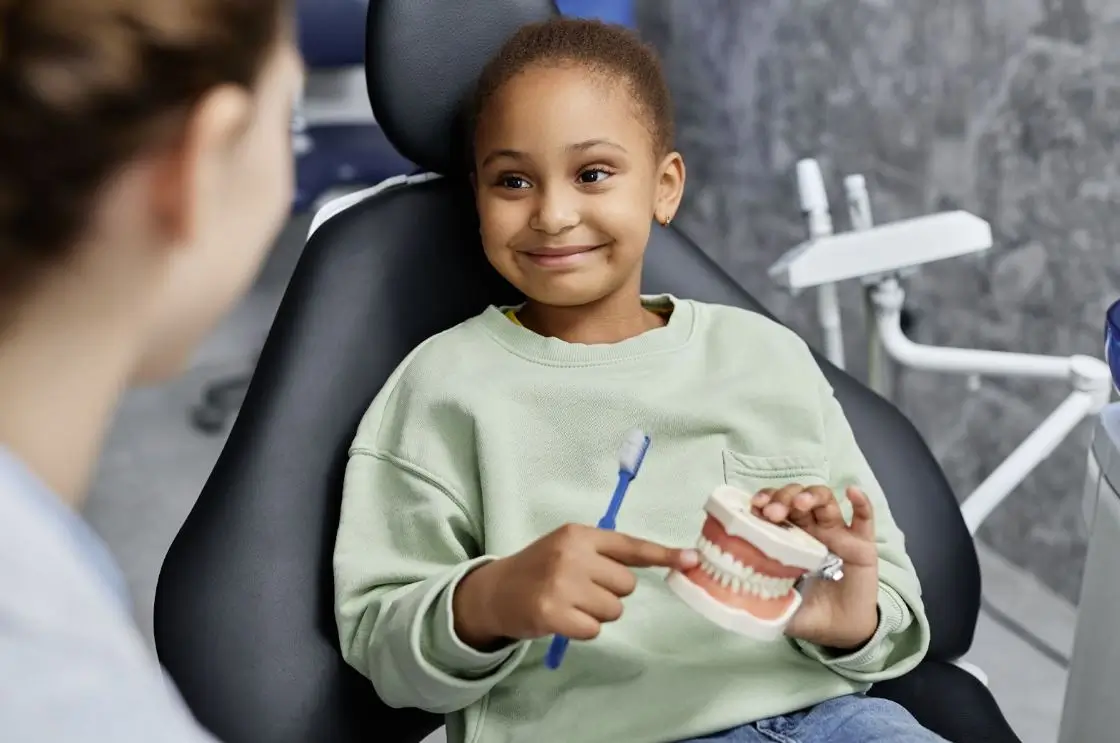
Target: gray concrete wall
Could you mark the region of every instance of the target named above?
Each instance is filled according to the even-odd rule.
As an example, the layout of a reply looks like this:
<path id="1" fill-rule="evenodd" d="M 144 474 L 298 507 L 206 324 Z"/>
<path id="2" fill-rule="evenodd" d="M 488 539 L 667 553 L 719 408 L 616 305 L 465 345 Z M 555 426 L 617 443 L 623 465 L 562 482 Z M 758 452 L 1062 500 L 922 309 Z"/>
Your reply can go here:
<path id="1" fill-rule="evenodd" d="M 992 221 L 998 246 L 987 257 L 931 265 L 912 283 L 911 294 L 920 317 L 915 336 L 923 342 L 1060 354 L 1100 354 L 1103 311 L 1120 292 L 1120 258 L 1115 247 L 1120 225 L 1120 0 L 638 0 L 640 26 L 664 58 L 678 108 L 679 146 L 686 158 L 690 182 L 679 224 L 765 303 L 818 345 L 812 297 L 791 299 L 769 285 L 764 269 L 803 235 L 792 172 L 797 158 L 815 156 L 825 169 L 833 203 L 842 205 L 841 178 L 852 171 L 867 175 L 877 222 L 961 206 Z M 963 498 L 1068 392 L 1061 383 L 1036 384 L 989 379 L 974 393 L 959 379 L 909 372 L 901 381 L 900 405 L 922 431 Z M 1072 601 L 1077 597 L 1085 544 L 1078 508 L 1088 430 L 1087 425 L 1032 476 L 983 528 L 981 538 Z M 864 370 L 860 291 L 842 287 L 848 355 L 857 374 Z M 839 229 L 847 221 L 842 207 L 833 215 Z"/>

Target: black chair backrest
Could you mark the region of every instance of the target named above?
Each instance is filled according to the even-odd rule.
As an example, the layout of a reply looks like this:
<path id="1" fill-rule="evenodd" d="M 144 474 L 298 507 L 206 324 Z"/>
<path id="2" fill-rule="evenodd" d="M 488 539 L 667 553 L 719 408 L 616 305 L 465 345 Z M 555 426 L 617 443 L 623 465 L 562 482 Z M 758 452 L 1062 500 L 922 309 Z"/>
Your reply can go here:
<path id="1" fill-rule="evenodd" d="M 330 218 L 310 238 L 279 310 L 241 412 L 213 472 L 164 562 L 157 593 L 155 624 L 158 654 L 199 719 L 226 743 L 352 743 L 420 741 L 441 720 L 414 710 L 392 710 L 378 702 L 369 683 L 340 660 L 333 612 L 331 561 L 347 447 L 366 407 L 395 366 L 420 341 L 482 310 L 488 304 L 518 301 L 516 293 L 487 264 L 477 240 L 477 222 L 466 181 L 454 166 L 452 116 L 483 61 L 519 24 L 554 13 L 548 0 L 373 0 L 369 15 L 370 77 L 375 113 L 391 140 L 410 160 L 451 177 L 386 190 Z M 971 643 L 979 605 L 979 571 L 973 545 L 944 474 L 911 424 L 890 404 L 822 360 L 868 458 L 886 490 L 923 583 L 933 635 L 932 658 L 952 659 L 964 653 Z M 675 229 L 657 230 L 646 260 L 645 290 L 762 310 L 746 292 Z M 391 48 L 401 52 L 396 65 L 383 65 Z"/>

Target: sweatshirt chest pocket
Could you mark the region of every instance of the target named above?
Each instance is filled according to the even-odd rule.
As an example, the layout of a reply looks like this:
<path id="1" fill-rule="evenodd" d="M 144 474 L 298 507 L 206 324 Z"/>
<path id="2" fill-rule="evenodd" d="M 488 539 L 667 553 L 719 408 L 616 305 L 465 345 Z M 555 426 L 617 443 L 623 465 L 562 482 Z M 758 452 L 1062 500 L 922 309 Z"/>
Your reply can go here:
<path id="1" fill-rule="evenodd" d="M 725 449 L 723 453 L 724 483 L 752 496 L 762 489 L 776 489 L 792 484 L 806 486 L 828 486 L 829 472 L 828 460 L 822 455 L 758 456 Z"/>

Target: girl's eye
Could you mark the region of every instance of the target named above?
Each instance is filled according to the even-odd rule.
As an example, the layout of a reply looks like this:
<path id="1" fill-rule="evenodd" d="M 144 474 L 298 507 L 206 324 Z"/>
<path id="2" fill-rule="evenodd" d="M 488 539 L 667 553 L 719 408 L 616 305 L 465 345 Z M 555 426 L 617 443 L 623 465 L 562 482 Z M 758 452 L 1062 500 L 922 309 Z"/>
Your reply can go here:
<path id="1" fill-rule="evenodd" d="M 581 172 L 578 177 L 579 183 L 589 185 L 601 183 L 610 177 L 611 173 L 602 168 L 591 168 Z"/>
<path id="2" fill-rule="evenodd" d="M 528 187 L 528 183 L 525 179 L 518 176 L 503 176 L 500 180 L 500 185 L 505 188 L 512 189 L 522 189 Z"/>

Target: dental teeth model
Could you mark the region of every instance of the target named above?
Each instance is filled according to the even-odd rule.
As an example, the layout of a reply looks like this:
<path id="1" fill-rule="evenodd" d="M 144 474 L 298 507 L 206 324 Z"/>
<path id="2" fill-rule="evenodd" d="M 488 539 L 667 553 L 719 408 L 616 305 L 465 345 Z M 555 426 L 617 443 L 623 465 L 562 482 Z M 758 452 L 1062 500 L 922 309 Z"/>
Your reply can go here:
<path id="1" fill-rule="evenodd" d="M 823 544 L 793 524 L 775 524 L 752 513 L 751 496 L 730 486 L 719 486 L 704 504 L 707 515 L 697 545 L 701 565 L 684 572 L 671 571 L 666 579 L 668 586 L 688 605 L 705 617 L 726 629 L 762 641 L 777 640 L 802 601 L 794 584 L 808 573 L 823 573 L 826 578 L 838 578 L 839 565 Z"/>

